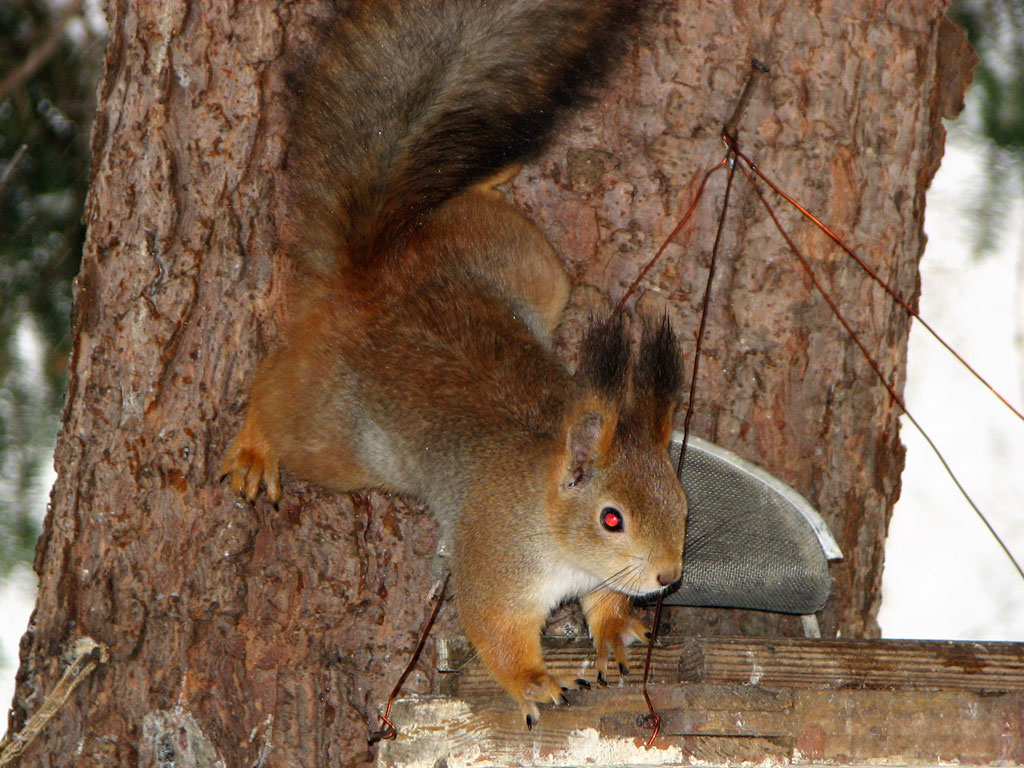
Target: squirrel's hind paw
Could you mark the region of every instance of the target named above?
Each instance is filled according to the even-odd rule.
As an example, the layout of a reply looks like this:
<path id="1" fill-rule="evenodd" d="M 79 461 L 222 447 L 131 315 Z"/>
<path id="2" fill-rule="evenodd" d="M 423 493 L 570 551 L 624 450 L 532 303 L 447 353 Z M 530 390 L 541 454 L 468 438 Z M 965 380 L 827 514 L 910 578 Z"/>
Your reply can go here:
<path id="1" fill-rule="evenodd" d="M 221 467 L 221 477 L 231 476 L 232 489 L 251 502 L 255 501 L 259 493 L 261 482 L 265 488 L 268 500 L 276 505 L 281 497 L 279 461 L 263 433 L 250 417 L 246 421 L 238 435 L 232 443 Z"/>

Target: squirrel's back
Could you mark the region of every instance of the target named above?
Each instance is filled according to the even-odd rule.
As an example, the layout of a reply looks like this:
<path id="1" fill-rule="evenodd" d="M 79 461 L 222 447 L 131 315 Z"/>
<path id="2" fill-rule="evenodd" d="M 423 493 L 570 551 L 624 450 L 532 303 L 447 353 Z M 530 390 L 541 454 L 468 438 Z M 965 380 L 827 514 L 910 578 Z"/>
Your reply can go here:
<path id="1" fill-rule="evenodd" d="M 330 26 L 314 60 L 290 76 L 295 95 L 286 181 L 294 218 L 288 247 L 293 256 L 319 272 L 373 266 L 387 260 L 435 208 L 465 188 L 490 177 L 527 155 L 551 127 L 553 115 L 601 60 L 625 3 L 612 0 L 415 0 L 386 4 L 375 0 L 358 0 Z"/>

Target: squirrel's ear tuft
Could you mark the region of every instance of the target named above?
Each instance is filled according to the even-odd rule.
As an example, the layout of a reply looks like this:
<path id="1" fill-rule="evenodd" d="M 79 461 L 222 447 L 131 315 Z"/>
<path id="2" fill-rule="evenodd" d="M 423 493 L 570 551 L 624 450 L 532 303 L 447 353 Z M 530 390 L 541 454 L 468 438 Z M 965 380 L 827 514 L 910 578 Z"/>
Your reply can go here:
<path id="1" fill-rule="evenodd" d="M 667 446 L 673 429 L 675 412 L 683 385 L 683 373 L 675 334 L 666 314 L 660 322 L 644 321 L 642 336 L 637 356 L 633 360 L 622 315 L 615 315 L 606 322 L 593 324 L 587 332 L 581 345 L 577 379 L 616 412 L 610 423 L 625 438 Z"/>
<path id="2" fill-rule="evenodd" d="M 631 411 L 650 432 L 658 444 L 668 444 L 673 426 L 674 416 L 683 385 L 683 377 L 676 337 L 666 314 L 659 323 L 645 322 L 638 358 L 633 371 Z"/>
<path id="3" fill-rule="evenodd" d="M 623 397 L 627 383 L 630 364 L 630 347 L 621 315 L 616 314 L 603 323 L 595 323 L 588 329 L 581 343 L 579 364 L 576 375 L 582 385 L 597 392 L 612 402 L 619 402 Z"/>

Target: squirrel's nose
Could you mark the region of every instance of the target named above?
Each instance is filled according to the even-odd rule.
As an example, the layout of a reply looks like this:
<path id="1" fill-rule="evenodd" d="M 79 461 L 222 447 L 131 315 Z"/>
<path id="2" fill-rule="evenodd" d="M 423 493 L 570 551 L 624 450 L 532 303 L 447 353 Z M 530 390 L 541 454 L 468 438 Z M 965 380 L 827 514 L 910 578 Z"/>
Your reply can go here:
<path id="1" fill-rule="evenodd" d="M 677 566 L 674 570 L 659 572 L 657 578 L 658 582 L 662 587 L 666 587 L 678 581 L 681 575 L 681 568 Z"/>

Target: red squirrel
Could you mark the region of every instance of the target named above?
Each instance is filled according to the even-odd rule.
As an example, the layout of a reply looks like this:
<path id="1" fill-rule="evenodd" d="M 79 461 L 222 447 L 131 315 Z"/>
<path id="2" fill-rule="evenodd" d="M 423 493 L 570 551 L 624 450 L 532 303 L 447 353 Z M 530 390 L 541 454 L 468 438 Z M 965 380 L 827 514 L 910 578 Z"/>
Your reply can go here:
<path id="1" fill-rule="evenodd" d="M 462 629 L 491 673 L 520 704 L 529 728 L 540 719 L 537 702 L 564 703 L 564 689 L 589 685 L 583 678 L 554 678 L 545 669 L 539 634 L 552 607 L 578 596 L 597 651 L 598 681 L 604 682 L 610 655 L 626 674 L 624 646 L 647 632 L 631 611 L 632 598 L 661 591 L 680 578 L 687 504 L 666 453 L 682 379 L 675 338 L 667 321 L 646 324 L 635 356 L 621 320 L 597 323 L 585 334 L 575 377 L 554 354 L 551 338 L 570 291 L 566 273 L 545 236 L 495 189 L 541 141 L 622 22 L 623 2 L 587 0 L 353 0 L 333 23 L 315 57 L 291 80 L 295 94 L 286 176 L 293 230 L 287 239 L 297 274 L 289 291 L 285 334 L 252 383 L 246 418 L 222 465 L 237 491 L 254 501 L 262 483 L 272 503 L 282 495 L 278 467 L 339 493 L 377 487 L 422 500 L 438 519 Z"/>

